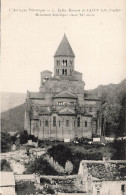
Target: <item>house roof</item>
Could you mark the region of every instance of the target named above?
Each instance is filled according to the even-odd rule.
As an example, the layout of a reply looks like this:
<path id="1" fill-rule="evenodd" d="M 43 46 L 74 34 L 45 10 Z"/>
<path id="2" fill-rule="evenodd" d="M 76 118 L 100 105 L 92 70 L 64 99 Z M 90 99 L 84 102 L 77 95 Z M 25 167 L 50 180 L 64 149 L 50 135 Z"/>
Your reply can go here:
<path id="1" fill-rule="evenodd" d="M 54 57 L 61 56 L 66 56 L 75 57 L 74 53 L 67 38 L 65 34 L 64 35 L 62 39 L 56 52 L 54 56 Z"/>
<path id="2" fill-rule="evenodd" d="M 1 171 L 0 184 L 1 187 L 8 186 L 15 186 L 15 184 L 14 173 L 12 172 L 5 172 Z"/>
<path id="3" fill-rule="evenodd" d="M 62 91 L 64 92 L 61 92 L 55 95 L 53 98 L 66 98 L 77 99 L 77 97 L 73 94 L 67 91 Z"/>

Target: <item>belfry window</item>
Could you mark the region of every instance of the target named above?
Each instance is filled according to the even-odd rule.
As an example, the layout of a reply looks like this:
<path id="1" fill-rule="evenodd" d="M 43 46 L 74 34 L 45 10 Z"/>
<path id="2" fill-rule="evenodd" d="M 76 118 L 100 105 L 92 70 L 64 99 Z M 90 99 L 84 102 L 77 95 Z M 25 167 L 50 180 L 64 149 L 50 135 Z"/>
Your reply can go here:
<path id="1" fill-rule="evenodd" d="M 85 121 L 85 127 L 87 127 L 87 121 Z"/>
<path id="2" fill-rule="evenodd" d="M 62 69 L 62 75 L 64 75 L 64 69 Z"/>
<path id="3" fill-rule="evenodd" d="M 62 66 L 67 66 L 67 60 L 63 60 L 62 62 Z"/>
<path id="4" fill-rule="evenodd" d="M 73 62 L 74 61 L 70 60 L 70 66 L 72 66 Z"/>
<path id="5" fill-rule="evenodd" d="M 56 63 L 58 65 L 60 65 L 60 60 L 57 60 Z"/>
<path id="6" fill-rule="evenodd" d="M 77 122 L 77 126 L 80 127 L 80 117 L 78 117 Z"/>
<path id="7" fill-rule="evenodd" d="M 69 120 L 66 120 L 66 126 L 69 127 Z"/>
<path id="8" fill-rule="evenodd" d="M 53 120 L 53 127 L 56 127 L 56 117 L 54 115 Z"/>
<path id="9" fill-rule="evenodd" d="M 63 105 L 63 102 L 58 102 L 58 105 Z"/>
<path id="10" fill-rule="evenodd" d="M 72 75 L 73 71 L 74 70 L 70 69 L 70 75 Z"/>
<path id="11" fill-rule="evenodd" d="M 45 126 L 48 127 L 48 120 L 45 120 Z"/>

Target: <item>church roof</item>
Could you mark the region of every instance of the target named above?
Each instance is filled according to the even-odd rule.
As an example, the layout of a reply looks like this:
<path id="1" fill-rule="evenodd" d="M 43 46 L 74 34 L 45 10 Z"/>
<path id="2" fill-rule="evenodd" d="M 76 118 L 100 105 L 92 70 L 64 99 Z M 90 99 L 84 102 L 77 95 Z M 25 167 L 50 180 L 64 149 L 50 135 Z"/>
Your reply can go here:
<path id="1" fill-rule="evenodd" d="M 56 52 L 54 56 L 54 57 L 61 56 L 66 56 L 75 57 L 74 53 L 67 38 L 65 34 L 64 35 L 62 39 Z"/>
<path id="2" fill-rule="evenodd" d="M 59 93 L 54 96 L 53 98 L 68 98 L 77 99 L 77 97 L 73 94 L 67 91 L 63 91 Z"/>
<path id="3" fill-rule="evenodd" d="M 44 94 L 37 92 L 29 92 L 29 98 L 32 99 L 44 99 L 44 97 L 45 99 Z"/>

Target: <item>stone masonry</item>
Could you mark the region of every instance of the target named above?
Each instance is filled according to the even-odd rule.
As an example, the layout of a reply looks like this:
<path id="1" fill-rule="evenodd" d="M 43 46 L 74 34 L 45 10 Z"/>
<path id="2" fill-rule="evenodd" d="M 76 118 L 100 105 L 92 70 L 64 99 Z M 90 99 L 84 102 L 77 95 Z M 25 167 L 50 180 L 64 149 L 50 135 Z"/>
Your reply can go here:
<path id="1" fill-rule="evenodd" d="M 81 137 L 92 138 L 93 134 L 101 135 L 100 101 L 98 98 L 91 97 L 85 92 L 84 88 L 85 84 L 82 78 L 82 73 L 75 71 L 75 62 L 74 64 L 75 55 L 67 39 L 65 34 L 54 56 L 54 76 L 52 76 L 52 72 L 47 70 L 41 72 L 41 75 L 39 92 L 31 92 L 27 91 L 25 119 L 24 129 L 30 134 L 34 135 L 40 139 L 48 139 L 61 140 L 68 139 L 72 140 L 76 137 L 81 138 Z"/>

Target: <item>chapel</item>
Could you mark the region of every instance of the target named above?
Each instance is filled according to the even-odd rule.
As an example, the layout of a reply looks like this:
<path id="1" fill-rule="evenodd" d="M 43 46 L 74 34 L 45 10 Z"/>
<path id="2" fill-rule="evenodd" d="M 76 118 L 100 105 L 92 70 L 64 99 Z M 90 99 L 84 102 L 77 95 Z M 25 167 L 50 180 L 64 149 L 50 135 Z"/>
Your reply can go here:
<path id="1" fill-rule="evenodd" d="M 71 46 L 65 34 L 64 35 L 54 55 L 54 74 L 48 70 L 42 71 L 40 74 L 40 87 L 38 92 L 33 92 L 27 91 L 26 105 L 25 116 L 24 128 L 29 134 L 33 135 L 41 140 L 49 139 L 47 140 L 63 140 L 67 139 L 72 140 L 77 137 L 80 138 L 92 138 L 94 134 L 101 135 L 101 120 L 100 109 L 101 103 L 100 99 L 95 97 L 84 89 L 85 83 L 82 78 L 83 74 L 75 70 L 75 55 Z"/>

